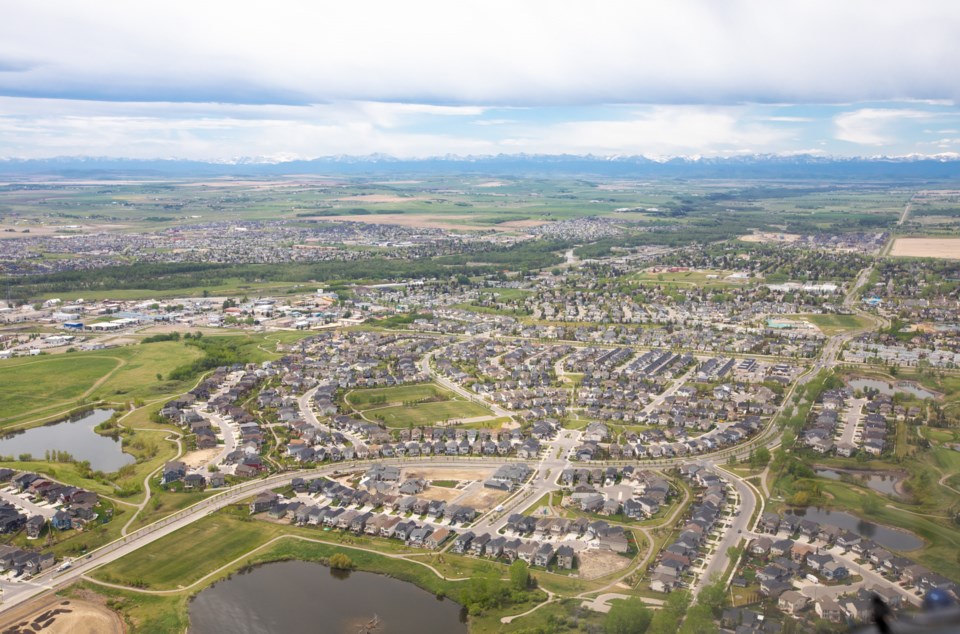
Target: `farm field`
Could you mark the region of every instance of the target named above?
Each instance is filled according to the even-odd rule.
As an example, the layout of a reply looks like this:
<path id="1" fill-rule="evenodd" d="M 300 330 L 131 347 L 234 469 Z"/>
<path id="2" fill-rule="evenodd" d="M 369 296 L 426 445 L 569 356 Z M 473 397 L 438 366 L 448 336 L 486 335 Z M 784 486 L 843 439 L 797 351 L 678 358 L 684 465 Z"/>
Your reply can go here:
<path id="1" fill-rule="evenodd" d="M 960 260 L 960 238 L 896 238 L 889 253 L 890 257 L 919 257 Z"/>

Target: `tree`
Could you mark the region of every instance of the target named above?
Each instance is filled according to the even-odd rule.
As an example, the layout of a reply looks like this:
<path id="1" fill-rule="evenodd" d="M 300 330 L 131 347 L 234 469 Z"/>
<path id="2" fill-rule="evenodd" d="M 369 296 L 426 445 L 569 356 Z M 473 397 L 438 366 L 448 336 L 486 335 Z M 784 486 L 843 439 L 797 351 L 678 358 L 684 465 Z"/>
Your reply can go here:
<path id="1" fill-rule="evenodd" d="M 759 447 L 756 451 L 751 453 L 750 460 L 751 467 L 756 468 L 761 468 L 765 466 L 769 463 L 771 456 L 769 449 L 766 447 Z"/>
<path id="2" fill-rule="evenodd" d="M 345 553 L 336 553 L 330 557 L 328 563 L 331 568 L 338 570 L 352 570 L 355 566 L 351 559 Z"/>
<path id="3" fill-rule="evenodd" d="M 644 605 L 642 601 L 637 599 L 612 600 L 610 610 L 604 620 L 603 626 L 605 634 L 641 634 L 647 630 L 653 617 L 652 611 Z"/>
<path id="4" fill-rule="evenodd" d="M 648 634 L 677 634 L 679 626 L 681 620 L 688 610 L 690 601 L 690 596 L 688 592 L 684 591 L 675 591 L 669 594 L 662 609 L 656 612 L 647 631 Z"/>
<path id="5" fill-rule="evenodd" d="M 723 607 L 726 605 L 727 597 L 727 592 L 725 586 L 722 582 L 714 582 L 704 587 L 699 594 L 697 599 L 698 605 L 707 607 L 714 616 L 719 616 Z"/>
<path id="6" fill-rule="evenodd" d="M 510 576 L 511 588 L 516 591 L 522 591 L 528 588 L 530 581 L 529 569 L 527 563 L 519 559 L 512 563 L 509 569 Z"/>

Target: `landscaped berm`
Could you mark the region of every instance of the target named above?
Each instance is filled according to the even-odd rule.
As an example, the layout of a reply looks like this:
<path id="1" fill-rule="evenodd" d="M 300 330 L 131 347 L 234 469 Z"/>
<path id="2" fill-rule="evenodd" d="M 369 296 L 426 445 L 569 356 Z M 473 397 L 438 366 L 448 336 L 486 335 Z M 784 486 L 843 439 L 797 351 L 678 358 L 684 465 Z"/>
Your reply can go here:
<path id="1" fill-rule="evenodd" d="M 432 383 L 426 383 L 398 387 L 356 390 L 348 393 L 344 400 L 362 417 L 371 421 L 381 422 L 388 427 L 401 428 L 411 426 L 431 425 L 439 423 L 490 416 L 491 411 L 482 405 L 465 399 Z"/>

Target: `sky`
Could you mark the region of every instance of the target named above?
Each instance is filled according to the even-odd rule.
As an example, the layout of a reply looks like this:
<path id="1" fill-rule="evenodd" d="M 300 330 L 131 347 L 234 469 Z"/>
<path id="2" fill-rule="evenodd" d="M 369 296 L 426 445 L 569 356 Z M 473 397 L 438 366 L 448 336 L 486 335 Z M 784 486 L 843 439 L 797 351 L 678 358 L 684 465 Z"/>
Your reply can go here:
<path id="1" fill-rule="evenodd" d="M 172 0 L 139 2 L 0 0 L 0 158 L 89 156 L 229 161 L 246 156 L 275 161 L 342 155 L 384 154 L 404 158 L 452 155 L 541 154 L 643 155 L 653 158 L 763 154 L 813 154 L 833 156 L 953 155 L 960 153 L 960 3 L 953 0 L 702 0 L 569 0 L 317 1 Z"/>

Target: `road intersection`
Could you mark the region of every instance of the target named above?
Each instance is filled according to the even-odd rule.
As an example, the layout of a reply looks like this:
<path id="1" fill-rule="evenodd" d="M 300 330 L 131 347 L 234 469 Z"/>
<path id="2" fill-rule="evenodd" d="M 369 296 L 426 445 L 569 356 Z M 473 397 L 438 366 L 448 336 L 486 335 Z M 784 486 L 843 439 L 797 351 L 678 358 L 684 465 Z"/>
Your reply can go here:
<path id="1" fill-rule="evenodd" d="M 6 611 L 46 592 L 64 587 L 80 579 L 94 570 L 228 506 L 260 493 L 288 485 L 295 478 L 316 477 L 346 470 L 361 468 L 374 462 L 407 466 L 445 466 L 486 468 L 518 460 L 490 459 L 465 457 L 453 459 L 437 456 L 433 458 L 360 460 L 307 470 L 286 472 L 234 486 L 93 551 L 70 565 L 47 571 L 28 581 L 16 582 L 0 581 L 3 597 L 0 612 Z M 695 595 L 706 583 L 728 570 L 730 548 L 753 536 L 749 522 L 760 514 L 754 512 L 763 499 L 754 487 L 738 476 L 719 467 L 732 455 L 741 458 L 762 445 L 772 449 L 779 445 L 780 435 L 775 422 L 782 415 L 797 387 L 806 384 L 823 369 L 832 367 L 844 342 L 860 332 L 856 331 L 832 336 L 826 340 L 820 356 L 806 373 L 797 378 L 785 395 L 779 409 L 765 429 L 745 443 L 695 458 L 675 458 L 653 461 L 622 461 L 601 463 L 605 465 L 624 464 L 661 469 L 695 461 L 726 480 L 735 492 L 737 501 L 729 526 L 713 549 L 692 589 Z M 562 470 L 571 466 L 570 453 L 580 442 L 581 432 L 562 428 L 553 440 L 547 441 L 540 461 L 532 464 L 534 471 L 532 478 L 508 499 L 499 509 L 481 518 L 475 530 L 498 530 L 504 526 L 510 514 L 526 511 L 546 494 L 560 489 L 557 481 Z M 499 417 L 511 417 L 509 412 L 435 372 L 430 363 L 435 351 L 420 359 L 420 368 L 440 385 L 466 399 L 481 403 Z M 317 418 L 311 407 L 312 389 L 299 397 L 300 410 L 309 423 L 319 428 L 327 428 Z M 854 292 L 869 278 L 869 267 L 862 274 L 845 300 L 845 305 L 852 304 Z M 231 429 L 223 420 L 217 420 L 226 442 Z"/>

